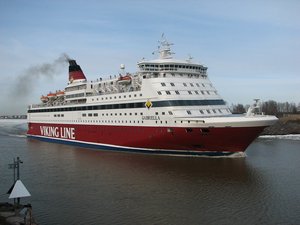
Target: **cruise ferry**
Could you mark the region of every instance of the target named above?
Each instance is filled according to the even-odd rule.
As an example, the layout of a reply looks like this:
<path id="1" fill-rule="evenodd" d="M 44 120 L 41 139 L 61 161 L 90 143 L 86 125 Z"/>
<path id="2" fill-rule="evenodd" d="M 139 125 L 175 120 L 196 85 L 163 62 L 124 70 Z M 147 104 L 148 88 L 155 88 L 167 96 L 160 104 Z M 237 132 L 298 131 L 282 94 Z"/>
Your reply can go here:
<path id="1" fill-rule="evenodd" d="M 278 118 L 260 113 L 257 104 L 249 108 L 247 114 L 233 115 L 227 105 L 209 79 L 206 66 L 193 62 L 191 57 L 186 60 L 174 59 L 171 50 L 172 45 L 163 37 L 157 52 L 158 58 L 153 60 L 142 59 L 137 65 L 138 69 L 137 73 L 128 73 L 125 69 L 125 65 L 121 64 L 119 74 L 105 79 L 100 77 L 93 81 L 88 81 L 80 66 L 72 59 L 67 59 L 69 63 L 69 78 L 68 84 L 64 90 L 52 92 L 42 96 L 40 104 L 33 104 L 28 107 L 28 137 L 53 142 L 70 144 L 102 150 L 110 150 L 173 155 L 204 155 L 213 156 L 228 155 L 238 152 L 244 152 L 251 142 L 267 127 L 275 123 Z"/>

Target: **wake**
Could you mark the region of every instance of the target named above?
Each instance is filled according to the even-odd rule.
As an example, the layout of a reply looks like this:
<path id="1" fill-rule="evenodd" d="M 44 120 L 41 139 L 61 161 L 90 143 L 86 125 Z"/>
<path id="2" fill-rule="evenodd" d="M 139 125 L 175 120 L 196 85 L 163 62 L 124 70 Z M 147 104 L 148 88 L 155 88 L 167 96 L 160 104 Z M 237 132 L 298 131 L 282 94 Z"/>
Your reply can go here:
<path id="1" fill-rule="evenodd" d="M 258 137 L 261 139 L 273 139 L 288 140 L 295 140 L 300 141 L 300 134 L 289 134 L 287 135 L 263 135 Z"/>
<path id="2" fill-rule="evenodd" d="M 0 119 L 0 135 L 3 136 L 23 137 L 26 137 L 27 125 L 27 120 L 19 119 Z"/>

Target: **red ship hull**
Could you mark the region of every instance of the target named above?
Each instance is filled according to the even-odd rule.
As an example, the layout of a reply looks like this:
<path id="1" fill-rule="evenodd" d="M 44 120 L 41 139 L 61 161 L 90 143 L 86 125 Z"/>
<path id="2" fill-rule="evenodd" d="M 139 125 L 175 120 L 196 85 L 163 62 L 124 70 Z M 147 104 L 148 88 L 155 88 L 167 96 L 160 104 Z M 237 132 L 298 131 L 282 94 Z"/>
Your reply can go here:
<path id="1" fill-rule="evenodd" d="M 262 131 L 266 127 L 235 127 L 213 128 L 204 128 L 162 127 L 130 126 L 115 126 L 62 124 L 29 123 L 28 136 L 48 141 L 78 145 L 106 150 L 110 150 L 154 153 L 167 154 L 200 155 L 225 155 L 237 152 L 244 152 L 248 146 Z"/>

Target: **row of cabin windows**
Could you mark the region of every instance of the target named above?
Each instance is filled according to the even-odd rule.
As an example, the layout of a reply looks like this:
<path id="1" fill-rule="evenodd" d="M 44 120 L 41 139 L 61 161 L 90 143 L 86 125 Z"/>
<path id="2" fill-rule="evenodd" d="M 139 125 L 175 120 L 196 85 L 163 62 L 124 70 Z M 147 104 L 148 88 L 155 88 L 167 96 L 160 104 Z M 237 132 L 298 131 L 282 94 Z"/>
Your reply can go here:
<path id="1" fill-rule="evenodd" d="M 102 97 L 101 100 L 115 99 L 119 98 L 120 100 L 122 97 L 121 95 L 117 96 L 111 97 L 113 96 L 107 97 Z M 134 96 L 130 95 L 128 95 L 128 98 L 137 97 L 137 94 L 132 95 Z M 100 98 L 92 98 L 92 101 L 96 101 L 95 100 L 99 101 Z M 123 98 L 127 98 L 127 95 L 124 95 L 123 94 Z M 142 97 L 142 94 L 139 94 L 140 97 Z"/>
<path id="2" fill-rule="evenodd" d="M 172 75 L 173 77 L 177 76 L 184 77 L 195 78 L 193 77 L 198 78 L 201 76 L 202 79 L 207 79 L 207 76 L 203 74 L 199 75 L 201 74 L 189 74 L 181 73 L 177 74 L 173 73 L 162 73 L 163 77 L 166 77 L 168 75 Z M 161 76 L 162 75 L 156 72 L 155 74 L 155 72 L 153 73 L 148 74 L 150 73 L 146 74 L 148 75 L 143 75 L 143 79 L 146 79 L 148 77 L 154 77 L 156 78 Z M 144 69 L 147 71 L 150 71 L 146 69 Z"/>
<path id="3" fill-rule="evenodd" d="M 171 70 L 180 68 L 185 69 L 191 69 L 204 72 L 208 68 L 206 68 L 199 66 L 182 65 L 166 64 L 159 64 L 161 65 L 155 64 L 143 64 L 138 67 L 144 70 L 155 70 L 157 71 L 158 69 L 163 70 Z"/>
<path id="4" fill-rule="evenodd" d="M 71 87 L 68 87 L 64 90 L 69 91 L 74 91 L 79 90 L 86 89 L 87 85 L 85 84 L 81 84 L 83 85 L 79 85 Z"/>
<path id="5" fill-rule="evenodd" d="M 189 83 L 190 86 L 193 87 L 195 86 L 200 87 L 200 83 Z M 162 86 L 164 87 L 167 86 L 166 83 L 162 82 L 161 85 Z M 189 85 L 186 83 L 182 83 L 184 87 L 186 87 Z M 173 83 L 169 83 L 171 84 L 169 85 L 174 87 L 176 85 Z M 205 87 L 207 86 L 203 83 L 201 83 L 202 88 L 203 87 Z M 213 87 L 212 84 L 206 84 L 209 85 L 211 87 Z"/>
<path id="6" fill-rule="evenodd" d="M 142 120 L 65 120 L 63 121 L 68 122 L 85 123 L 101 123 L 118 124 L 123 123 L 121 124 L 128 123 L 133 124 L 138 123 L 136 124 L 143 123 L 145 122 Z M 36 119 L 35 121 L 43 121 L 43 122 L 47 121 L 51 122 L 54 120 L 40 120 Z M 167 121 L 164 122 L 167 124 Z M 160 122 L 163 123 L 163 121 Z M 156 122 L 157 124 L 157 121 Z"/>
<path id="7" fill-rule="evenodd" d="M 83 96 L 86 94 L 83 93 L 80 93 L 76 94 L 66 95 L 66 99 L 71 98 L 85 97 Z"/>
<path id="8" fill-rule="evenodd" d="M 147 64 L 139 66 L 142 67 L 154 67 L 156 68 L 161 67 L 159 68 L 168 67 L 183 68 L 192 69 L 200 69 L 205 70 L 205 68 L 196 66 L 180 65 L 169 64 L 171 65 L 165 64 L 158 65 L 156 64 Z"/>
<path id="9" fill-rule="evenodd" d="M 144 123 L 144 121 L 126 120 L 65 120 L 68 122 L 87 123 Z M 46 120 L 41 120 L 44 121 Z M 36 121 L 38 121 L 37 119 Z"/>
<path id="10" fill-rule="evenodd" d="M 67 122 L 71 122 L 82 123 L 82 122 L 87 123 L 108 123 L 112 124 L 114 123 L 118 124 L 123 123 L 144 123 L 144 121 L 142 121 L 136 120 L 138 121 L 132 120 L 134 121 L 128 120 L 108 120 L 67 120 Z M 208 133 L 210 132 L 209 128 L 200 128 L 199 131 L 202 133 Z M 195 131 L 193 130 L 197 130 L 199 129 L 191 128 L 186 128 L 186 133 Z M 173 128 L 167 128 L 167 132 L 169 133 L 173 133 L 174 132 Z M 160 123 L 161 124 L 165 123 L 166 124 L 169 122 L 160 120 Z M 183 121 L 174 121 L 175 123 L 179 122 L 183 123 Z M 156 125 L 157 123 L 158 125 L 159 121 L 156 121 Z M 187 123 L 190 123 L 192 121 L 187 121 Z M 46 120 L 41 120 L 44 121 Z M 37 119 L 36 121 L 38 121 Z"/>
<path id="11" fill-rule="evenodd" d="M 86 116 L 90 117 L 94 117 L 92 116 L 97 117 L 98 117 L 98 113 L 87 113 L 89 114 L 84 113 L 83 112 L 82 117 L 88 117 Z M 119 113 L 119 116 L 123 116 L 121 115 L 127 116 L 127 114 L 131 116 L 132 115 L 136 115 L 137 117 L 138 113 L 137 112 L 135 113 Z M 102 116 L 114 116 L 112 115 L 118 116 L 118 113 L 102 113 Z M 143 115 L 142 111 L 140 114 L 141 115 Z"/>
<path id="12" fill-rule="evenodd" d="M 131 113 L 109 113 L 111 114 L 107 113 L 102 113 L 102 116 L 110 116 L 108 115 L 113 116 L 113 115 L 118 116 L 118 115 L 120 116 L 124 115 L 125 116 L 129 115 L 129 116 L 133 115 L 137 116 L 138 114 L 137 112 L 133 113 L 129 112 Z M 83 112 L 82 117 L 88 117 L 86 116 L 90 117 L 95 116 L 93 117 L 98 117 L 98 113 L 87 113 L 89 114 L 84 113 Z M 168 111 L 169 116 L 170 115 L 173 115 L 173 112 L 172 111 Z M 166 115 L 166 112 L 161 112 L 161 115 Z M 157 112 L 155 112 L 155 115 L 159 115 L 159 113 Z M 143 114 L 141 111 L 140 113 L 141 117 Z"/>
<path id="13" fill-rule="evenodd" d="M 84 113 L 83 112 L 82 117 L 98 117 L 99 114 L 97 113 Z M 127 114 L 131 116 L 132 115 L 138 116 L 137 115 L 139 114 L 137 113 L 119 113 L 119 116 L 123 116 L 121 115 L 127 116 Z M 107 113 L 102 113 L 102 116 L 114 116 L 112 115 L 118 116 L 118 113 L 109 113 L 111 114 Z M 64 117 L 64 114 L 54 114 L 54 117 Z M 170 115 L 173 115 L 173 112 L 172 111 L 168 111 L 169 116 Z M 160 114 L 165 115 L 166 115 L 166 112 L 163 112 Z M 141 111 L 140 113 L 141 117 L 143 114 Z M 158 115 L 159 113 L 157 112 L 154 114 Z"/>
<path id="14" fill-rule="evenodd" d="M 211 109 L 208 109 L 204 110 L 200 110 L 198 111 L 202 114 L 209 114 L 213 113 L 217 114 L 218 113 L 222 113 L 222 110 L 220 109 L 215 109 L 209 110 Z M 82 117 L 98 117 L 99 114 L 97 113 L 87 113 L 89 114 L 84 113 L 83 112 Z M 102 116 L 114 116 L 112 115 L 118 116 L 118 113 L 105 113 L 107 114 L 103 113 L 102 112 Z M 54 117 L 64 117 L 64 114 L 54 114 Z M 127 113 L 119 113 L 119 116 L 123 116 L 121 115 L 127 116 Z M 188 115 L 191 115 L 193 113 L 189 110 L 186 111 Z M 173 113 L 172 111 L 168 111 L 169 116 L 170 115 L 173 115 Z M 226 109 L 223 110 L 229 113 L 230 113 L 230 110 Z M 165 115 L 167 113 L 163 112 L 162 111 L 161 115 Z M 129 116 L 133 115 L 133 113 L 128 113 Z M 157 112 L 155 112 L 155 115 L 159 115 L 159 113 Z M 138 113 L 134 113 L 134 115 L 138 116 Z M 143 115 L 142 111 L 140 114 L 141 115 Z"/>
<path id="15" fill-rule="evenodd" d="M 202 95 L 208 94 L 209 96 L 211 93 L 217 95 L 217 91 L 200 91 Z M 199 91 L 187 91 L 190 96 L 191 94 L 192 96 L 193 92 L 198 95 L 200 95 Z M 164 92 L 168 95 L 171 95 L 171 91 L 168 90 Z M 180 95 L 180 91 L 176 90 L 175 89 L 175 94 Z M 163 92 L 161 91 L 157 91 L 158 95 L 162 95 Z"/>
<path id="16" fill-rule="evenodd" d="M 202 114 L 207 114 L 205 113 L 209 114 L 213 114 L 212 113 L 216 114 L 218 113 L 222 113 L 222 110 L 220 109 L 211 109 L 213 110 L 208 109 L 206 110 L 200 110 L 198 111 Z M 190 115 L 193 113 L 189 110 L 186 111 L 188 115 Z M 228 109 L 223 109 L 223 111 L 230 113 L 230 110 Z"/>
<path id="17" fill-rule="evenodd" d="M 136 120 L 138 121 L 132 120 L 134 121 L 128 120 L 129 121 L 125 120 L 83 120 L 81 121 L 81 120 L 77 122 L 87 122 L 102 123 L 108 123 L 112 124 L 114 123 L 118 124 L 123 123 L 144 123 L 144 121 L 142 121 Z"/>

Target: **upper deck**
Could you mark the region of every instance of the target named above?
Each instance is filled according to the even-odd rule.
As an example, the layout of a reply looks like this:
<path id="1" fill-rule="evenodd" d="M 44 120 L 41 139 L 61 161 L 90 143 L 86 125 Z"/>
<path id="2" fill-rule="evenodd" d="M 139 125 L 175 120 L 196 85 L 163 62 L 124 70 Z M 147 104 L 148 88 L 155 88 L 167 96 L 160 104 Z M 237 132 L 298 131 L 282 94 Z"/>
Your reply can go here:
<path id="1" fill-rule="evenodd" d="M 87 81 L 79 65 L 77 65 L 75 60 L 70 60 L 69 75 L 69 82 L 64 91 L 63 95 L 57 96 L 52 94 L 47 100 L 40 104 L 31 105 L 29 109 L 49 108 L 81 105 L 106 104 L 110 104 L 114 103 L 118 104 L 139 102 L 148 100 L 155 101 L 173 101 L 177 100 L 182 101 L 196 101 L 201 100 L 203 103 L 215 100 L 224 102 L 217 92 L 208 78 L 207 73 L 207 67 L 197 63 L 192 62 L 191 58 L 184 60 L 173 59 L 170 46 L 173 45 L 163 38 L 158 49 L 159 57 L 153 60 L 143 60 L 137 63 L 138 71 L 133 74 L 125 72 L 125 66 L 121 64 L 121 73 L 110 77 L 106 79 L 99 78 L 93 81 Z"/>

